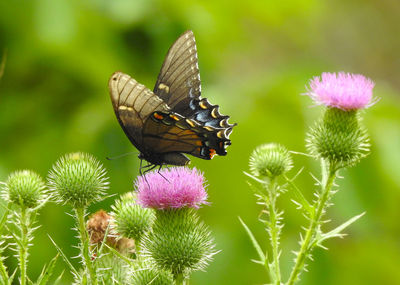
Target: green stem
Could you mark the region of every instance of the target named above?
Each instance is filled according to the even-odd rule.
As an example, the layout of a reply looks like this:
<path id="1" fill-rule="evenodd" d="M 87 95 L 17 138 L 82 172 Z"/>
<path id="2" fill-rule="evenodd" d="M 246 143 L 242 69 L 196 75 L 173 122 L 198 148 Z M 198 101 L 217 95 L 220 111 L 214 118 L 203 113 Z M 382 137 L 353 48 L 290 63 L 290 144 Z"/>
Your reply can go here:
<path id="1" fill-rule="evenodd" d="M 2 254 L 3 252 L 3 248 L 1 248 L 1 247 L 3 244 L 4 240 L 3 239 L 0 241 L 0 274 L 1 278 L 0 280 L 3 281 L 4 284 L 10 284 L 7 268 L 4 263 L 3 261 L 4 261 Z M 7 220 L 9 211 L 9 206 L 7 205 L 6 209 L 0 222 L 0 238 L 1 236 L 2 232 Z"/>
<path id="2" fill-rule="evenodd" d="M 76 216 L 78 223 L 78 230 L 80 235 L 81 245 L 81 252 L 86 270 L 89 274 L 89 284 L 96 285 L 98 284 L 97 276 L 91 259 L 89 247 L 89 238 L 88 233 L 86 229 L 85 216 L 85 209 L 83 208 L 76 208 L 75 210 Z"/>
<path id="3" fill-rule="evenodd" d="M 279 285 L 281 284 L 281 277 L 279 259 L 279 235 L 280 231 L 278 223 L 279 223 L 277 210 L 276 207 L 277 189 L 275 180 L 272 180 L 270 184 L 269 195 L 269 203 L 268 207 L 270 220 L 270 232 L 269 230 L 270 236 L 271 246 L 272 250 L 273 266 L 274 275 L 272 275 L 274 284 Z"/>
<path id="4" fill-rule="evenodd" d="M 327 203 L 329 199 L 331 190 L 336 176 L 336 169 L 334 165 L 327 165 L 323 161 L 323 171 L 322 180 L 321 187 L 322 185 L 321 193 L 317 202 L 315 214 L 311 218 L 310 224 L 307 230 L 299 252 L 296 259 L 295 264 L 290 275 L 287 285 L 292 285 L 296 283 L 300 275 L 304 268 L 305 261 L 307 257 L 315 246 L 314 242 L 317 229 L 321 222 L 322 217 Z"/>
<path id="5" fill-rule="evenodd" d="M 175 285 L 188 285 L 188 281 L 187 283 L 186 280 L 183 274 L 181 272 L 180 274 L 176 274 L 174 277 L 175 281 Z"/>
<path id="6" fill-rule="evenodd" d="M 20 231 L 21 237 L 19 247 L 19 253 L 18 258 L 19 256 L 20 276 L 20 283 L 21 285 L 25 285 L 26 283 L 26 277 L 27 259 L 29 242 L 28 237 L 28 225 L 29 227 L 27 220 L 27 209 L 23 206 L 21 207 L 20 218 Z"/>

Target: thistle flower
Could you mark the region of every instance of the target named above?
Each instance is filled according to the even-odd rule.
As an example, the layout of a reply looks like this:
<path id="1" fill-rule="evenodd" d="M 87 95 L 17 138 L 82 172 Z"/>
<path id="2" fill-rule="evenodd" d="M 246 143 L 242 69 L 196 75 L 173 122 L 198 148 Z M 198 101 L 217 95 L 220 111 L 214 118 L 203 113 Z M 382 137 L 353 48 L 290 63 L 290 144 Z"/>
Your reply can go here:
<path id="1" fill-rule="evenodd" d="M 204 187 L 205 179 L 201 172 L 195 168 L 191 169 L 184 167 L 175 167 L 168 169 L 164 169 L 159 172 L 151 172 L 139 177 L 136 181 L 136 188 L 138 192 L 137 201 L 139 204 L 146 208 L 163 209 L 188 207 L 197 208 L 202 204 L 206 204 L 207 194 Z"/>
<path id="2" fill-rule="evenodd" d="M 369 151 L 369 140 L 366 131 L 361 125 L 361 121 L 360 116 L 357 110 L 368 107 L 376 102 L 371 102 L 374 83 L 369 79 L 361 75 L 345 73 L 339 73 L 338 75 L 331 73 L 322 73 L 322 80 L 316 76 L 310 83 L 310 90 L 307 94 L 311 97 L 319 104 L 323 104 L 327 106 L 323 118 L 317 122 L 315 126 L 311 129 L 307 137 L 307 147 L 312 155 L 328 160 L 332 166 L 338 169 L 344 167 L 351 166 L 359 162 L 359 160 L 367 155 Z"/>
<path id="3" fill-rule="evenodd" d="M 338 74 L 332 73 L 322 73 L 321 77 L 315 77 L 310 80 L 307 95 L 311 97 L 317 104 L 322 104 L 328 107 L 337 108 L 343 110 L 356 110 L 368 107 L 376 103 L 372 99 L 372 90 L 374 86 L 374 82 L 368 78 L 364 77 L 363 75 L 340 72 Z"/>
<path id="4" fill-rule="evenodd" d="M 265 176 L 271 178 L 273 178 L 283 174 L 290 170 L 292 167 L 292 160 L 289 151 L 283 146 L 279 144 L 273 143 L 264 144 L 256 148 L 253 152 L 250 157 L 249 165 L 251 171 L 254 176 Z"/>
<path id="5" fill-rule="evenodd" d="M 69 204 L 74 208 L 84 208 L 95 202 L 99 201 L 102 199 L 106 189 L 108 189 L 108 184 L 106 175 L 106 171 L 99 161 L 90 154 L 83 153 L 77 152 L 79 153 L 70 153 L 59 159 L 53 166 L 48 176 L 48 184 L 58 203 Z"/>
<path id="6" fill-rule="evenodd" d="M 150 207 L 156 209 L 155 219 L 151 230 L 144 237 L 140 246 L 142 250 L 142 255 L 146 257 L 160 269 L 172 272 L 175 280 L 186 278 L 191 271 L 202 269 L 206 266 L 215 253 L 213 240 L 210 232 L 207 226 L 199 220 L 196 209 L 202 204 L 206 204 L 207 193 L 204 188 L 204 177 L 198 170 L 181 167 L 168 170 L 164 170 L 159 173 L 155 172 L 149 173 L 143 177 L 139 177 L 135 184 L 138 191 L 138 203 L 145 207 Z"/>
<path id="7" fill-rule="evenodd" d="M 116 201 L 114 206 L 112 206 L 115 226 L 114 228 L 117 233 L 124 237 L 128 238 L 133 239 L 137 242 L 139 242 L 144 233 L 150 229 L 154 216 L 152 210 L 144 208 L 138 205 L 135 198 L 136 194 L 132 192 L 122 195 L 121 199 Z"/>
<path id="8" fill-rule="evenodd" d="M 46 196 L 45 190 L 45 184 L 41 177 L 33 171 L 27 170 L 20 171 L 16 171 L 10 174 L 8 178 L 6 183 L 3 184 L 2 190 L 3 198 L 7 201 L 15 204 L 21 207 L 33 208 L 35 207 L 45 200 Z"/>

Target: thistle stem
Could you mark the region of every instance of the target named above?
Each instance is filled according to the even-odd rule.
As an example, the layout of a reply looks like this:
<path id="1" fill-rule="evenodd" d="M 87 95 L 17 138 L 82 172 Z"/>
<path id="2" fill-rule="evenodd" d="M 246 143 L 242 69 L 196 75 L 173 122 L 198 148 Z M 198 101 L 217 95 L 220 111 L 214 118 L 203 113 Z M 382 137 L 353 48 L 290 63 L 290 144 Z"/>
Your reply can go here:
<path id="1" fill-rule="evenodd" d="M 274 274 L 271 275 L 273 283 L 277 285 L 281 285 L 281 277 L 279 259 L 279 235 L 280 233 L 278 215 L 276 206 L 277 190 L 276 184 L 275 180 L 272 180 L 269 186 L 269 201 L 268 205 L 269 217 L 270 218 L 269 223 L 269 230 L 272 252 L 273 266 L 273 270 Z"/>
<path id="2" fill-rule="evenodd" d="M 20 283 L 21 285 L 25 285 L 26 283 L 26 277 L 27 259 L 29 242 L 28 235 L 28 227 L 29 227 L 28 223 L 27 208 L 25 207 L 21 207 L 20 218 L 19 220 L 20 224 L 20 231 L 21 237 L 20 235 L 19 253 L 18 258 L 19 256 L 20 278 Z"/>
<path id="3" fill-rule="evenodd" d="M 181 273 L 179 274 L 177 274 L 174 276 L 175 282 L 176 285 L 188 285 L 188 281 L 187 283 L 186 280 L 183 274 Z"/>
<path id="4" fill-rule="evenodd" d="M 89 274 L 89 278 L 90 280 L 89 284 L 96 285 L 98 284 L 97 276 L 90 256 L 89 243 L 89 238 L 88 233 L 86 229 L 85 216 L 85 209 L 83 208 L 75 208 L 75 211 L 78 224 L 78 230 L 80 235 L 81 245 L 81 252 L 86 270 Z"/>
<path id="5" fill-rule="evenodd" d="M 314 206 L 315 211 L 312 217 L 304 239 L 301 245 L 300 251 L 298 252 L 296 260 L 288 281 L 285 285 L 292 285 L 296 283 L 300 275 L 304 268 L 305 261 L 307 257 L 311 252 L 315 245 L 315 236 L 317 232 L 318 226 L 320 225 L 323 214 L 328 202 L 337 171 L 334 165 L 332 164 L 327 165 L 326 161 L 322 161 L 322 174 L 321 193 L 318 200 Z"/>

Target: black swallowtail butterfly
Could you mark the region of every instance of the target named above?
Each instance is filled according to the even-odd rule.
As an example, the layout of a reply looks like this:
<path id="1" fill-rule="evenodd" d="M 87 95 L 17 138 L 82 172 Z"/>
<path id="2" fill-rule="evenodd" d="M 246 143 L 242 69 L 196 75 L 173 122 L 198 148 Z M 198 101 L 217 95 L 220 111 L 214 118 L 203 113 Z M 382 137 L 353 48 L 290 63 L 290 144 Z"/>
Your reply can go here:
<path id="1" fill-rule="evenodd" d="M 128 75 L 121 72 L 115 72 L 111 77 L 109 83 L 109 89 L 114 111 L 123 130 L 134 146 L 140 151 L 139 158 L 147 161 L 151 169 L 157 166 L 168 165 L 184 166 L 191 161 L 184 153 L 204 159 L 212 159 L 215 154 L 226 155 L 226 147 L 231 144 L 229 137 L 235 124 L 228 123 L 229 116 L 219 114 L 219 106 L 210 104 L 206 98 L 201 98 L 201 87 L 195 39 L 192 31 L 187 31 L 176 40 L 167 53 L 156 83 L 153 92 Z"/>

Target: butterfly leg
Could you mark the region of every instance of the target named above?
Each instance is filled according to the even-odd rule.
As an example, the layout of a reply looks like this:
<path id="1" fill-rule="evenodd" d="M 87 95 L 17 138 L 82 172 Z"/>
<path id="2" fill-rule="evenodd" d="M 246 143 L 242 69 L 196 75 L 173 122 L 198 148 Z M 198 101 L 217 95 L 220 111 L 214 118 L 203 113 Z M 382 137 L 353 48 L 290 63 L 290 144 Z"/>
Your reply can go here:
<path id="1" fill-rule="evenodd" d="M 149 168 L 145 170 L 142 174 L 142 175 L 144 178 L 148 187 L 150 188 L 150 186 L 148 182 L 146 177 L 146 173 L 152 170 L 157 167 L 157 165 L 149 164 L 143 167 L 144 168 Z"/>
<path id="2" fill-rule="evenodd" d="M 158 171 L 157 171 L 159 175 L 161 175 L 164 179 L 170 183 L 170 181 L 163 175 L 162 174 L 160 171 L 163 165 L 161 164 L 160 163 L 159 167 Z M 170 169 L 166 166 L 168 170 Z"/>
<path id="3" fill-rule="evenodd" d="M 150 168 L 152 169 L 146 170 L 143 172 L 142 169 L 144 169 L 148 168 L 152 166 L 154 166 L 154 165 L 150 163 L 144 166 L 142 166 L 142 160 L 144 159 L 141 159 L 140 162 L 139 173 L 141 176 L 147 172 L 155 168 L 155 167 Z"/>

